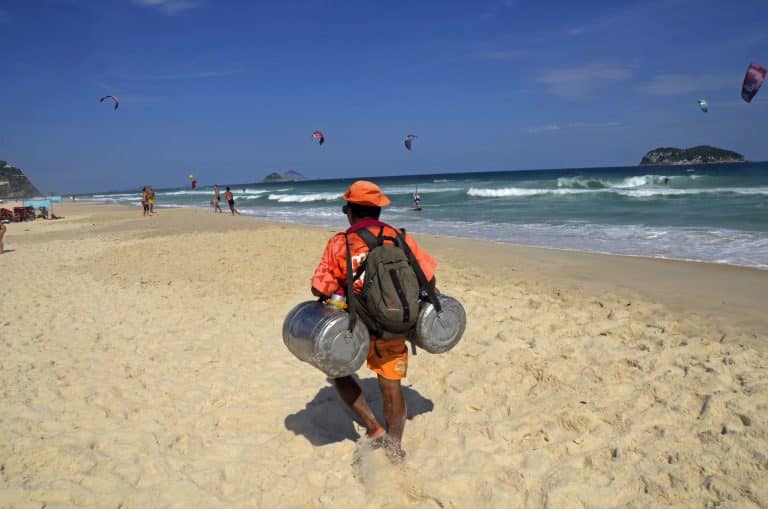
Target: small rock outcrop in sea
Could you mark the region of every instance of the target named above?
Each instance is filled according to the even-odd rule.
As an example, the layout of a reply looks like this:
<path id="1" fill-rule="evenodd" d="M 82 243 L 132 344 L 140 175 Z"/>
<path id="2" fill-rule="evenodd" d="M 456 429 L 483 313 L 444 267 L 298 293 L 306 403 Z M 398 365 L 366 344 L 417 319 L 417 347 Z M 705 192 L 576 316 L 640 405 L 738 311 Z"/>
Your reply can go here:
<path id="1" fill-rule="evenodd" d="M 21 199 L 40 195 L 39 191 L 28 179 L 20 169 L 15 167 L 4 161 L 0 160 L 0 200 L 11 199 Z"/>
<path id="2" fill-rule="evenodd" d="M 663 147 L 654 149 L 646 153 L 639 165 L 681 165 L 700 164 L 723 163 L 737 163 L 745 161 L 744 156 L 736 152 L 703 145 L 686 149 L 682 149 L 671 147 Z"/>
<path id="3" fill-rule="evenodd" d="M 305 178 L 301 173 L 291 170 L 282 174 L 277 172 L 271 173 L 264 178 L 262 182 L 283 182 L 304 180 Z"/>

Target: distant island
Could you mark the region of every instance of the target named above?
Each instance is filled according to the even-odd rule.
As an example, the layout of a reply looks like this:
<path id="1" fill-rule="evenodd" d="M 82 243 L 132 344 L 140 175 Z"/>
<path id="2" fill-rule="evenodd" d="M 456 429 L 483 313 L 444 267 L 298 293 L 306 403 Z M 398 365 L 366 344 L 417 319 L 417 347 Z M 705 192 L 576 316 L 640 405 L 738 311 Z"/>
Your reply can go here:
<path id="1" fill-rule="evenodd" d="M 735 163 L 744 162 L 745 159 L 743 155 L 733 151 L 721 149 L 714 147 L 703 145 L 686 149 L 682 149 L 671 147 L 662 147 L 654 149 L 646 153 L 639 165 L 678 165 L 701 164 L 724 163 Z"/>
<path id="2" fill-rule="evenodd" d="M 261 182 L 287 182 L 294 181 L 305 180 L 305 177 L 300 173 L 292 170 L 286 172 L 282 174 L 277 172 L 273 172 L 267 175 Z"/>
<path id="3" fill-rule="evenodd" d="M 28 179 L 20 169 L 15 167 L 4 161 L 0 160 L 0 200 L 4 200 L 21 199 L 40 195 L 39 191 Z"/>

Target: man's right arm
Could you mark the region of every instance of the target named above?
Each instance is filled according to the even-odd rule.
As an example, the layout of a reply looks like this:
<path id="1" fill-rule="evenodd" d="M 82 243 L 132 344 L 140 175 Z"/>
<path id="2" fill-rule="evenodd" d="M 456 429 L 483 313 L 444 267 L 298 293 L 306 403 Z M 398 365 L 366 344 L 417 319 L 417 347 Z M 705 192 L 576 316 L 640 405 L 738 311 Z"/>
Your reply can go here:
<path id="1" fill-rule="evenodd" d="M 339 288 L 339 283 L 337 277 L 338 270 L 337 265 L 335 249 L 335 242 L 336 237 L 332 237 L 328 242 L 324 252 L 312 278 L 311 291 L 314 296 L 328 298 Z"/>

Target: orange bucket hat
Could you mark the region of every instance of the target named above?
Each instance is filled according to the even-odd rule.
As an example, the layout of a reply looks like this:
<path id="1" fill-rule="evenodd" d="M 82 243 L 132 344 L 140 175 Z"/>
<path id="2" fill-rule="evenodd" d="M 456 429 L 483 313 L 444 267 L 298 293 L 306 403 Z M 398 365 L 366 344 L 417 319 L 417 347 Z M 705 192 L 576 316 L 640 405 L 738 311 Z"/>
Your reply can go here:
<path id="1" fill-rule="evenodd" d="M 384 207 L 388 206 L 391 202 L 378 186 L 372 182 L 363 180 L 359 180 L 350 185 L 343 197 L 347 202 L 365 206 Z"/>

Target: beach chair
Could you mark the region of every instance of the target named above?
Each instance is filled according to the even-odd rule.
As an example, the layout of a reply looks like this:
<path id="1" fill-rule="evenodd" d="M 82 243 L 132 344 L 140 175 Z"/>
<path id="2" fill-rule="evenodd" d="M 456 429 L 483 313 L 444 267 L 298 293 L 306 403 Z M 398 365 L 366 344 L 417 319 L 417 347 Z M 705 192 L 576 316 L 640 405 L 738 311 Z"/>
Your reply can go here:
<path id="1" fill-rule="evenodd" d="M 0 221 L 9 221 L 13 222 L 14 220 L 14 214 L 12 210 L 6 208 L 2 208 L 1 210 L 0 208 Z"/>
<path id="2" fill-rule="evenodd" d="M 35 212 L 34 207 L 28 206 L 23 206 L 19 207 L 14 207 L 14 222 L 20 222 L 35 219 Z"/>

